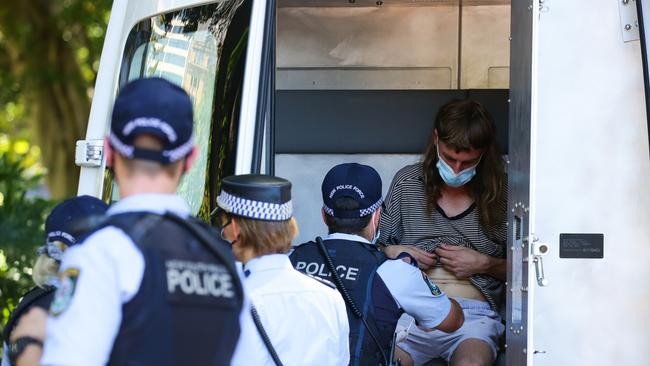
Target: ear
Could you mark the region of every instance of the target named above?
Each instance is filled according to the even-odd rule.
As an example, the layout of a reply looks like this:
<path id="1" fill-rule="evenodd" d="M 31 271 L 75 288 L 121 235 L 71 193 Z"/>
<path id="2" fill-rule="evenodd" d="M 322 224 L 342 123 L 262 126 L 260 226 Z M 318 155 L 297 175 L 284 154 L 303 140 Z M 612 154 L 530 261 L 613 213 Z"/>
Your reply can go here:
<path id="1" fill-rule="evenodd" d="M 322 219 L 326 226 L 327 226 L 327 215 L 324 209 L 324 208 L 321 209 Z"/>
<path id="2" fill-rule="evenodd" d="M 235 239 L 238 238 L 241 232 L 239 226 L 238 221 L 236 217 L 231 217 L 231 222 L 230 227 L 231 225 L 233 235 Z"/>
<path id="3" fill-rule="evenodd" d="M 113 167 L 113 162 L 114 156 L 112 148 L 110 143 L 108 137 L 105 137 L 104 142 L 104 152 L 106 159 L 106 166 L 109 167 Z"/>
<path id="4" fill-rule="evenodd" d="M 193 146 L 191 152 L 190 152 L 185 160 L 183 171 L 185 173 L 189 171 L 189 170 L 193 165 L 196 159 L 197 155 L 197 151 L 196 146 Z"/>
<path id="5" fill-rule="evenodd" d="M 381 207 L 377 209 L 373 214 L 374 216 L 370 219 L 373 220 L 374 220 L 375 226 L 375 227 L 379 227 L 379 225 L 381 214 Z"/>

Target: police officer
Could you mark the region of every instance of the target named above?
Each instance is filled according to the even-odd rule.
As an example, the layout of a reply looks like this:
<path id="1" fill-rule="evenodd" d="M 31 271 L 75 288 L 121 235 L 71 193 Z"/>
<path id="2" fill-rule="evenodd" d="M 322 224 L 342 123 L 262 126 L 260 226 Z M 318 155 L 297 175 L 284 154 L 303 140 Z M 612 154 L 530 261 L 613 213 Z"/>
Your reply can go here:
<path id="1" fill-rule="evenodd" d="M 107 164 L 113 168 L 122 200 L 110 206 L 106 223 L 85 240 L 84 245 L 68 250 L 61 266 L 61 282 L 51 306 L 41 364 L 49 365 L 226 365 L 230 363 L 239 336 L 243 294 L 230 251 L 224 242 L 196 228 L 200 225 L 189 218 L 189 207 L 183 199 L 175 194 L 180 179 L 192 163 L 195 151 L 192 142 L 193 117 L 190 98 L 181 88 L 159 77 L 135 81 L 123 88 L 115 103 L 106 151 Z"/>
<path id="2" fill-rule="evenodd" d="M 217 222 L 221 227 L 224 238 L 232 243 L 232 250 L 238 260 L 242 262 L 246 277 L 244 282 L 254 308 L 254 315 L 261 333 L 266 333 L 266 345 L 261 343 L 250 352 L 263 355 L 265 359 L 254 365 L 347 365 L 349 360 L 348 335 L 348 325 L 344 301 L 335 289 L 294 270 L 287 255 L 297 231 L 296 221 L 292 216 L 291 183 L 285 179 L 261 175 L 239 175 L 225 178 L 222 182 L 222 189 L 217 201 L 220 209 L 217 213 Z"/>
<path id="3" fill-rule="evenodd" d="M 38 256 L 32 270 L 32 276 L 36 286 L 26 293 L 10 316 L 3 332 L 3 339 L 7 342 L 11 339 L 13 331 L 22 315 L 26 314 L 29 310 L 35 307 L 48 310 L 53 298 L 57 282 L 58 269 L 64 253 L 68 248 L 80 244 L 83 234 L 78 231 L 78 224 L 91 218 L 101 216 L 105 213 L 108 207 L 104 202 L 94 197 L 84 195 L 65 200 L 57 205 L 48 216 L 45 223 L 46 240 L 44 245 L 38 248 L 37 252 Z M 26 347 L 33 343 L 38 345 L 41 341 L 31 338 L 23 338 L 9 346 L 5 344 L 3 348 L 5 352 L 2 362 L 2 366 L 7 366 L 11 365 L 10 359 L 15 360 Z"/>
<path id="4" fill-rule="evenodd" d="M 322 215 L 330 233 L 321 243 L 311 242 L 300 245 L 291 255 L 291 260 L 296 269 L 327 279 L 338 281 L 329 274 L 335 271 L 340 281 L 340 291 L 350 294 L 346 300 L 350 330 L 351 365 L 379 365 L 387 362 L 393 336 L 399 317 L 405 312 L 414 317 L 420 326 L 430 330 L 437 329 L 448 333 L 457 329 L 463 324 L 463 314 L 457 303 L 448 297 L 418 267 L 415 259 L 407 255 L 395 260 L 388 260 L 375 244 L 377 237 L 382 201 L 381 178 L 372 167 L 351 163 L 334 166 L 326 175 L 322 184 L 323 209 Z"/>

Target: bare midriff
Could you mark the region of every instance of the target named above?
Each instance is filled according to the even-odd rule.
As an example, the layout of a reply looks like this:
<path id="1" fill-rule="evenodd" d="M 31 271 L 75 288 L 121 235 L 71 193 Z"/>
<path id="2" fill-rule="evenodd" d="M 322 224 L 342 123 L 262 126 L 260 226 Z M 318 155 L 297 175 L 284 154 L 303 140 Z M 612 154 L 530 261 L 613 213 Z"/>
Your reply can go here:
<path id="1" fill-rule="evenodd" d="M 459 279 L 450 272 L 441 267 L 437 266 L 426 272 L 430 279 L 443 291 L 450 297 L 459 297 L 483 301 L 487 301 L 484 295 L 467 279 Z"/>

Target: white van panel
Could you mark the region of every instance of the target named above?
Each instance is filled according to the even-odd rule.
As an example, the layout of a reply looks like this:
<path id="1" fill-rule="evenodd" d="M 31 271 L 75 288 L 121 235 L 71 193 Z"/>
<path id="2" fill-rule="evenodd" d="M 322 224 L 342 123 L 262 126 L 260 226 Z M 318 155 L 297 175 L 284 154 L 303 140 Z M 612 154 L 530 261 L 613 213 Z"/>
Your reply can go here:
<path id="1" fill-rule="evenodd" d="M 384 198 L 396 172 L 404 166 L 418 162 L 422 156 L 407 154 L 276 154 L 275 159 L 275 172 L 277 176 L 290 180 L 292 184 L 292 198 L 294 210 L 294 216 L 298 222 L 299 234 L 292 244 L 297 245 L 313 239 L 318 235 L 323 236 L 327 234 L 327 228 L 323 222 L 321 214 L 322 203 L 321 187 L 324 176 L 334 166 L 343 163 L 354 162 L 371 166 L 377 170 L 381 177 Z"/>
<path id="2" fill-rule="evenodd" d="M 550 244 L 551 252 L 543 258 L 548 286 L 535 288 L 533 326 L 535 350 L 544 352 L 533 355 L 534 365 L 647 365 L 650 359 L 650 280 L 650 172 L 641 57 L 639 42 L 623 43 L 617 1 L 597 0 L 587 4 L 577 1 L 549 1 L 547 11 L 540 13 L 538 65 L 538 123 L 533 134 L 536 171 L 530 175 L 535 178 L 533 230 L 540 241 Z M 604 233 L 604 259 L 571 259 L 558 257 L 560 233 Z"/>
<path id="3" fill-rule="evenodd" d="M 411 6 L 393 6 L 377 7 L 347 6 L 343 2 L 336 7 L 313 7 L 306 0 L 303 7 L 282 7 L 278 8 L 277 45 L 277 89 L 459 89 L 508 88 L 510 13 L 510 4 L 498 5 L 466 6 L 464 1 L 460 17 L 458 3 L 420 2 Z"/>

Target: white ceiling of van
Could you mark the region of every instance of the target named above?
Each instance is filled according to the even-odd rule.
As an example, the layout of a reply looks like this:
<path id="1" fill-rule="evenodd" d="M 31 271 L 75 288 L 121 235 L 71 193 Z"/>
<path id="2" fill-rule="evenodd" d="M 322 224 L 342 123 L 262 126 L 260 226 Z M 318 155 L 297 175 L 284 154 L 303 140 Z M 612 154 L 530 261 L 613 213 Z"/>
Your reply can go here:
<path id="1" fill-rule="evenodd" d="M 374 7 L 381 3 L 381 6 L 438 6 L 442 5 L 446 6 L 459 4 L 459 0 L 371 0 L 278 0 L 278 6 L 283 7 L 365 7 L 370 6 Z M 462 0 L 462 6 L 507 5 L 511 3 L 511 0 Z"/>

